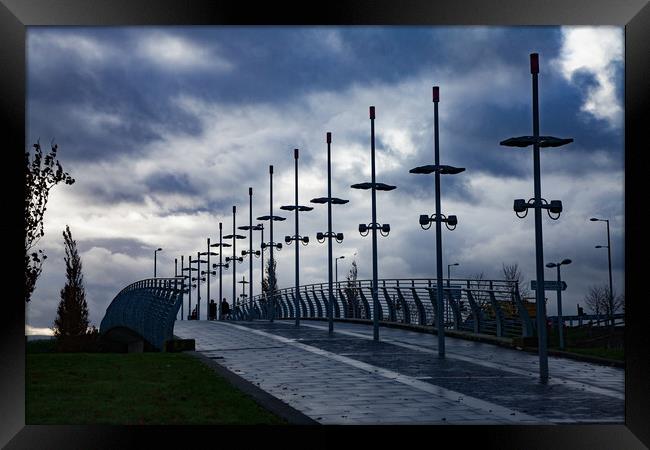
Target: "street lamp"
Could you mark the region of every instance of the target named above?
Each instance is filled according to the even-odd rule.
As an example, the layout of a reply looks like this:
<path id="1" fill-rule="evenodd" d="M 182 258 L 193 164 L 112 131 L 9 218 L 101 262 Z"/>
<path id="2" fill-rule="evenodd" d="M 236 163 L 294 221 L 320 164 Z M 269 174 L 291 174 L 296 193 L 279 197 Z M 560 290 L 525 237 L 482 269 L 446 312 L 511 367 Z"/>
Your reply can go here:
<path id="1" fill-rule="evenodd" d="M 188 320 L 192 319 L 191 318 L 191 296 L 192 288 L 196 286 L 192 284 L 192 271 L 198 271 L 198 269 L 193 268 L 192 265 L 193 261 L 191 255 L 188 258 L 188 268 L 182 268 L 182 272 L 186 271 L 189 272 L 188 275 L 184 276 L 188 281 Z"/>
<path id="2" fill-rule="evenodd" d="M 511 138 L 501 141 L 499 145 L 518 147 L 533 146 L 534 180 L 534 198 L 527 201 L 520 199 L 514 200 L 514 210 L 517 216 L 521 218 L 526 217 L 528 208 L 534 208 L 535 212 L 536 277 L 536 317 L 538 337 L 538 347 L 540 371 L 540 379 L 544 384 L 548 379 L 548 361 L 546 335 L 546 313 L 545 308 L 544 285 L 543 243 L 542 232 L 542 209 L 546 209 L 550 219 L 558 220 L 562 209 L 562 202 L 558 200 L 553 200 L 549 203 L 541 197 L 540 152 L 540 148 L 562 146 L 573 142 L 573 138 L 560 138 L 549 136 L 539 136 L 538 78 L 539 70 L 539 61 L 537 53 L 531 53 L 530 58 L 530 66 L 532 79 L 533 136 L 523 136 Z"/>
<path id="3" fill-rule="evenodd" d="M 337 287 L 338 289 L 338 260 L 340 259 L 344 259 L 345 257 L 346 256 L 342 256 L 335 258 L 335 279 Z"/>
<path id="4" fill-rule="evenodd" d="M 201 264 L 209 262 L 206 260 L 200 260 L 201 253 L 197 251 L 197 259 L 194 261 L 197 265 L 197 278 L 192 278 L 192 281 L 197 281 L 197 306 L 196 304 L 197 312 L 197 320 L 200 320 L 200 281 L 206 281 L 206 278 L 202 277 L 203 271 L 201 271 Z"/>
<path id="5" fill-rule="evenodd" d="M 207 271 L 201 271 L 201 275 L 207 274 L 207 290 L 206 309 L 207 313 L 206 314 L 206 320 L 209 320 L 210 311 L 209 307 L 210 297 L 210 275 L 216 275 L 216 271 L 211 271 L 210 268 L 211 267 L 210 262 L 210 255 L 217 256 L 220 254 L 218 253 L 210 251 L 210 238 L 207 238 L 207 252 L 201 252 L 199 255 L 207 256 Z"/>
<path id="6" fill-rule="evenodd" d="M 390 231 L 390 224 L 378 224 L 376 216 L 376 191 L 390 191 L 397 187 L 381 183 L 377 183 L 375 177 L 375 135 L 374 130 L 375 110 L 375 106 L 369 106 L 369 117 L 371 121 L 371 182 L 360 183 L 351 185 L 351 188 L 364 190 L 371 189 L 372 221 L 370 224 L 359 224 L 359 233 L 365 237 L 372 230 L 373 269 L 372 297 L 373 295 L 373 340 L 379 341 L 379 328 L 378 317 L 379 313 L 378 284 L 377 251 L 377 229 L 385 237 L 389 235 Z"/>
<path id="7" fill-rule="evenodd" d="M 258 229 L 257 227 L 252 225 L 252 199 L 253 191 L 252 187 L 249 187 L 249 226 L 240 226 L 238 229 L 249 231 L 249 251 L 243 250 L 241 251 L 242 257 L 249 255 L 249 275 L 250 279 L 249 294 L 249 300 L 250 304 L 249 313 L 249 320 L 253 321 L 253 268 L 252 264 L 253 256 L 260 257 L 261 253 L 259 250 L 253 252 L 253 231 Z"/>
<path id="8" fill-rule="evenodd" d="M 609 303 L 610 309 L 609 313 L 610 315 L 610 322 L 613 329 L 614 325 L 614 320 L 613 316 L 614 312 L 613 295 L 612 271 L 611 266 L 611 246 L 610 235 L 609 220 L 607 219 L 591 218 L 590 221 L 602 221 L 606 222 L 607 226 L 607 239 L 608 245 L 604 246 L 600 245 L 594 248 L 608 248 L 608 259 L 609 281 Z"/>
<path id="9" fill-rule="evenodd" d="M 328 203 L 328 231 L 325 233 L 319 231 L 316 235 L 318 242 L 323 243 L 327 237 L 328 241 L 328 300 L 327 304 L 328 332 L 331 336 L 333 332 L 333 315 L 332 304 L 334 300 L 332 280 L 332 258 L 333 254 L 332 241 L 332 237 L 339 243 L 343 242 L 344 237 L 343 233 L 334 233 L 332 230 L 332 204 L 347 204 L 348 200 L 332 197 L 331 190 L 331 132 L 326 132 L 326 139 L 328 151 L 327 156 L 328 166 L 328 196 L 317 198 L 310 200 L 311 203 L 321 204 Z"/>
<path id="10" fill-rule="evenodd" d="M 560 267 L 562 265 L 567 265 L 573 262 L 569 259 L 565 259 L 558 263 L 550 263 L 546 264 L 547 269 L 557 267 L 557 298 L 558 320 L 560 349 L 564 351 L 563 319 L 562 318 L 562 304 L 561 293 L 564 287 L 561 280 Z"/>
<path id="11" fill-rule="evenodd" d="M 233 274 L 233 297 L 232 295 L 233 306 L 236 299 L 236 266 L 235 262 L 243 263 L 243 257 L 236 255 L 236 239 L 245 239 L 245 236 L 236 234 L 235 232 L 236 226 L 236 207 L 234 204 L 232 210 L 233 212 L 233 234 L 229 235 L 223 237 L 223 239 L 232 239 L 233 243 L 232 245 L 233 249 L 232 257 L 226 257 L 226 262 L 232 262 Z"/>
<path id="12" fill-rule="evenodd" d="M 185 256 L 181 255 L 181 270 L 180 275 L 176 270 L 176 264 L 175 267 L 175 277 L 177 278 L 181 278 L 182 280 L 182 293 L 183 295 L 187 293 L 189 293 L 189 287 L 187 291 L 186 292 L 185 285 L 185 280 L 189 277 L 183 273 L 185 271 L 184 262 L 184 257 Z M 181 320 L 185 320 L 183 316 L 184 316 L 184 304 L 182 300 L 181 303 Z M 175 259 L 176 263 L 177 259 Z"/>
<path id="13" fill-rule="evenodd" d="M 219 264 L 213 264 L 211 268 L 219 268 L 219 298 L 217 310 L 217 315 L 219 321 L 221 318 L 221 305 L 222 297 L 222 273 L 223 269 L 228 269 L 228 263 L 223 263 L 222 255 L 224 251 L 219 251 Z M 231 245 L 223 242 L 222 229 L 222 222 L 219 222 L 219 243 L 212 244 L 211 247 L 224 248 L 230 247 Z"/>
<path id="14" fill-rule="evenodd" d="M 159 248 L 154 251 L 154 279 L 157 278 L 157 252 L 164 250 L 161 248 Z"/>
<path id="15" fill-rule="evenodd" d="M 437 278 L 436 311 L 436 324 L 438 339 L 438 353 L 439 357 L 445 357 L 444 303 L 442 280 L 443 276 L 441 224 L 444 222 L 448 230 L 455 230 L 457 223 L 457 217 L 453 215 L 446 216 L 440 212 L 441 206 L 440 174 L 448 174 L 453 175 L 463 172 L 465 168 L 459 168 L 447 165 L 441 165 L 439 161 L 439 124 L 438 117 L 439 87 L 434 85 L 432 92 L 434 107 L 434 165 L 430 165 L 420 166 L 410 170 L 409 173 L 418 174 L 435 174 L 435 214 L 430 216 L 425 214 L 419 216 L 419 224 L 425 230 L 430 228 L 432 222 L 436 222 L 436 262 Z"/>
<path id="16" fill-rule="evenodd" d="M 269 283 L 270 299 L 267 300 L 267 310 L 270 309 L 268 314 L 270 322 L 274 322 L 275 310 L 275 285 L 276 279 L 275 275 L 273 255 L 273 249 L 276 248 L 281 251 L 282 247 L 282 244 L 273 242 L 273 222 L 287 220 L 283 217 L 273 215 L 273 165 L 269 165 L 270 187 L 270 215 L 258 217 L 257 220 L 266 221 L 270 221 L 270 243 L 261 242 L 261 249 L 263 250 L 268 246 L 270 250 L 270 258 L 269 263 L 270 267 L 269 274 Z"/>
<path id="17" fill-rule="evenodd" d="M 299 280 L 299 247 L 298 242 L 300 242 L 304 245 L 308 245 L 309 240 L 309 236 L 300 236 L 299 231 L 299 212 L 304 212 L 313 210 L 313 207 L 298 205 L 298 167 L 299 149 L 294 149 L 295 173 L 295 200 L 294 205 L 284 205 L 279 208 L 288 211 L 295 211 L 295 234 L 292 236 L 285 236 L 285 243 L 288 245 L 295 241 L 295 292 L 294 299 L 295 321 L 295 326 L 298 327 L 300 323 L 300 303 Z"/>

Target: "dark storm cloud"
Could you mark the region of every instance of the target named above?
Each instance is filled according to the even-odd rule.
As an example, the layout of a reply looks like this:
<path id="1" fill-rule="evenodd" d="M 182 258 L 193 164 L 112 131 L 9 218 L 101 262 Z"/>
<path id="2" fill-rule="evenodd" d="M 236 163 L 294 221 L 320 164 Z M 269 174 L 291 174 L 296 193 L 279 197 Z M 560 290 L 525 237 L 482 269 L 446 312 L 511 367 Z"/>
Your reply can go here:
<path id="1" fill-rule="evenodd" d="M 152 246 L 139 239 L 133 238 L 96 238 L 92 239 L 78 240 L 78 248 L 80 253 L 83 253 L 95 247 L 106 249 L 114 253 L 121 253 L 135 257 L 149 257 L 154 249 Z"/>

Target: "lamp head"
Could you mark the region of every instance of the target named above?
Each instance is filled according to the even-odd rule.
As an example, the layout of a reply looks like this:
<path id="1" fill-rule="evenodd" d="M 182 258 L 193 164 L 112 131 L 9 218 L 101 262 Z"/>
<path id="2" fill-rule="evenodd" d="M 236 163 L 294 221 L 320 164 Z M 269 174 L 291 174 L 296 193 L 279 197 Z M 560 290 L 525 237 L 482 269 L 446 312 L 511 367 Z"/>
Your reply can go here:
<path id="1" fill-rule="evenodd" d="M 526 211 L 527 209 L 527 204 L 525 200 L 523 199 L 515 199 L 514 202 L 513 208 L 516 213 L 521 213 Z"/>
<path id="2" fill-rule="evenodd" d="M 565 259 L 559 264 L 562 264 L 567 265 L 571 263 L 573 261 L 570 259 Z"/>
<path id="3" fill-rule="evenodd" d="M 322 241 L 324 238 L 324 236 L 322 232 L 317 232 L 316 236 L 317 240 Z"/>
<path id="4" fill-rule="evenodd" d="M 419 216 L 419 223 L 421 226 L 425 226 L 429 224 L 430 220 L 429 216 L 424 214 L 423 214 Z"/>
<path id="5" fill-rule="evenodd" d="M 558 214 L 562 212 L 562 202 L 559 200 L 552 200 L 550 203 L 549 207 L 549 211 L 552 213 Z"/>
<path id="6" fill-rule="evenodd" d="M 593 217 L 588 220 L 593 221 L 597 221 L 600 219 L 596 218 L 593 218 Z"/>
<path id="7" fill-rule="evenodd" d="M 360 233 L 364 233 L 368 231 L 368 227 L 367 224 L 359 224 L 359 225 L 358 229 Z"/>
<path id="8" fill-rule="evenodd" d="M 344 234 L 341 232 L 336 234 L 336 240 L 339 241 L 343 241 L 344 239 Z"/>
<path id="9" fill-rule="evenodd" d="M 287 245 L 291 243 L 291 239 L 292 240 L 290 236 L 285 236 L 285 242 Z"/>
<path id="10" fill-rule="evenodd" d="M 450 226 L 456 226 L 458 222 L 457 217 L 458 216 L 453 215 L 449 215 L 447 218 L 447 224 Z"/>

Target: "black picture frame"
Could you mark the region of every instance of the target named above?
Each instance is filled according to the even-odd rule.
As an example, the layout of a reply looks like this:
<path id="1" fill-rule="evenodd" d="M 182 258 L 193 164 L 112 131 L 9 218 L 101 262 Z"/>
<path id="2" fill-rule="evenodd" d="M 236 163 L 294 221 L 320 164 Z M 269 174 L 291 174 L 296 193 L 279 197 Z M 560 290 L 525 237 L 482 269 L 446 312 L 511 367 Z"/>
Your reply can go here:
<path id="1" fill-rule="evenodd" d="M 97 26 L 126 25 L 440 25 L 612 25 L 625 26 L 625 203 L 625 260 L 626 322 L 625 425 L 610 425 L 423 427 L 351 427 L 301 427 L 295 442 L 310 447 L 342 445 L 338 438 L 349 439 L 351 434 L 361 433 L 364 439 L 417 445 L 416 439 L 423 439 L 425 445 L 440 445 L 444 442 L 479 445 L 483 448 L 642 448 L 650 445 L 649 380 L 650 339 L 644 323 L 649 319 L 647 302 L 643 298 L 641 249 L 645 247 L 642 232 L 641 174 L 643 152 L 647 149 L 647 101 L 649 97 L 650 7 L 647 0 L 500 0 L 411 1 L 359 0 L 352 2 L 261 2 L 253 6 L 242 2 L 217 2 L 206 0 L 0 0 L 0 56 L 1 66 L 0 101 L 5 143 L 3 180 L 6 184 L 2 203 L 14 238 L 4 238 L 11 249 L 5 261 L 17 261 L 24 256 L 20 237 L 24 231 L 21 206 L 15 186 L 23 186 L 20 170 L 23 156 L 16 148 L 25 146 L 25 113 L 26 83 L 25 28 L 29 26 L 58 25 Z M 162 439 L 167 445 L 186 446 L 200 439 L 217 444 L 228 442 L 235 445 L 271 444 L 276 439 L 282 439 L 281 445 L 291 445 L 297 428 L 265 428 L 264 433 L 250 433 L 241 428 L 194 427 L 47 426 L 25 425 L 25 339 L 24 335 L 25 313 L 20 284 L 11 281 L 24 279 L 19 265 L 7 264 L 4 301 L 0 321 L 0 372 L 2 377 L 0 443 L 8 448 L 121 448 L 146 445 Z"/>

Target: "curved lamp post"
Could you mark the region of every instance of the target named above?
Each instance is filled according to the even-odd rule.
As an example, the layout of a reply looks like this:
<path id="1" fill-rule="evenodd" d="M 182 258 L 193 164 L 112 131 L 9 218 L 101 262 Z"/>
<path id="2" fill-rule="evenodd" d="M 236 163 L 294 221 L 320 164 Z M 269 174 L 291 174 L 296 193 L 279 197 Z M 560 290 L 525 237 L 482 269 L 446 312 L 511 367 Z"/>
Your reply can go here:
<path id="1" fill-rule="evenodd" d="M 295 172 L 295 205 L 284 205 L 279 208 L 288 211 L 295 211 L 295 234 L 292 236 L 285 236 L 285 243 L 288 245 L 295 241 L 295 291 L 294 300 L 295 322 L 295 326 L 298 327 L 300 323 L 300 307 L 299 276 L 299 247 L 298 242 L 300 242 L 304 245 L 308 245 L 309 241 L 309 236 L 300 236 L 299 231 L 299 212 L 304 212 L 313 210 L 313 207 L 298 205 L 298 166 L 299 150 L 294 148 Z"/>
<path id="2" fill-rule="evenodd" d="M 608 248 L 608 259 L 609 281 L 609 290 L 610 322 L 612 329 L 614 326 L 614 320 L 613 316 L 614 312 L 613 295 L 612 271 L 611 266 L 611 247 L 610 234 L 609 221 L 608 219 L 590 218 L 590 221 L 601 221 L 606 222 L 607 226 L 607 240 L 608 244 L 605 246 L 599 245 L 594 248 Z"/>
<path id="3" fill-rule="evenodd" d="M 562 314 L 562 301 L 561 294 L 563 287 L 561 279 L 560 268 L 561 265 L 567 265 L 573 262 L 569 259 L 565 259 L 558 263 L 550 263 L 546 264 L 546 268 L 557 268 L 557 299 L 559 338 L 559 345 L 561 350 L 565 349 L 564 348 L 563 319 Z"/>
<path id="4" fill-rule="evenodd" d="M 389 235 L 390 231 L 390 224 L 378 224 L 376 216 L 376 190 L 389 191 L 395 189 L 396 186 L 376 182 L 375 171 L 375 133 L 374 129 L 375 111 L 375 106 L 369 106 L 369 116 L 371 123 L 371 182 L 359 183 L 350 186 L 354 189 L 371 189 L 372 222 L 368 224 L 359 224 L 359 233 L 365 237 L 372 230 L 373 275 L 372 291 L 373 301 L 373 340 L 379 341 L 379 331 L 378 316 L 380 307 L 378 297 L 378 279 L 377 256 L 377 229 L 385 237 Z"/>
<path id="5" fill-rule="evenodd" d="M 317 198 L 310 200 L 311 203 L 321 204 L 328 203 L 328 231 L 325 233 L 319 231 L 316 235 L 318 242 L 323 243 L 327 237 L 328 241 L 328 295 L 329 300 L 327 304 L 328 330 L 330 336 L 333 332 L 333 313 L 332 304 L 334 300 L 332 277 L 332 258 L 333 254 L 332 241 L 332 237 L 339 243 L 343 242 L 344 237 L 343 233 L 334 233 L 332 230 L 332 204 L 347 204 L 349 200 L 332 197 L 331 188 L 331 132 L 326 132 L 326 138 L 328 153 L 328 196 Z"/>
<path id="6" fill-rule="evenodd" d="M 273 270 L 273 266 L 274 262 L 273 257 L 273 249 L 276 248 L 281 251 L 282 247 L 282 243 L 277 243 L 273 242 L 273 221 L 282 221 L 287 220 L 283 217 L 273 215 L 273 165 L 269 165 L 270 187 L 270 215 L 258 217 L 257 220 L 270 222 L 270 243 L 261 242 L 261 247 L 263 251 L 267 246 L 270 250 L 270 264 L 269 289 L 271 293 L 270 297 L 267 301 L 267 310 L 269 310 L 268 314 L 270 322 L 274 322 L 275 310 L 275 270 Z"/>
<path id="7" fill-rule="evenodd" d="M 554 220 L 559 219 L 562 209 L 562 202 L 554 199 L 550 203 L 541 197 L 540 152 L 540 148 L 559 147 L 573 142 L 573 138 L 559 138 L 551 136 L 540 136 L 539 125 L 538 83 L 539 65 L 538 53 L 531 53 L 530 58 L 530 67 L 532 79 L 533 136 L 523 136 L 510 138 L 500 142 L 500 145 L 523 148 L 533 145 L 534 183 L 534 198 L 527 200 L 517 198 L 514 202 L 514 210 L 518 217 L 522 218 L 526 216 L 528 208 L 533 208 L 535 212 L 536 279 L 536 323 L 538 338 L 540 380 L 545 384 L 548 379 L 548 364 L 546 326 L 546 317 L 544 287 L 543 240 L 542 233 L 542 209 L 546 209 L 550 218 Z"/>

